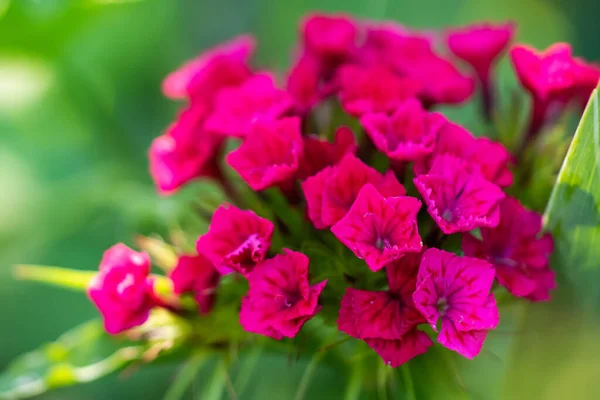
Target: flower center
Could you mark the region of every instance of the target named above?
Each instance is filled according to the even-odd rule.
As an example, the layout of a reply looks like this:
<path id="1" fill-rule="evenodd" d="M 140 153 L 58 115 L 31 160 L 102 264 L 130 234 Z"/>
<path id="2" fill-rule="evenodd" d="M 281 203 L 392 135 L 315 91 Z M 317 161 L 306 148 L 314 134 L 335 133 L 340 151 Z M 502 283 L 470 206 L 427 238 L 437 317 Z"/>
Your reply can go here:
<path id="1" fill-rule="evenodd" d="M 451 222 L 454 218 L 454 213 L 449 209 L 447 209 L 443 212 L 442 217 L 443 219 L 449 222 Z"/>
<path id="2" fill-rule="evenodd" d="M 445 315 L 445 314 L 449 307 L 448 301 L 447 301 L 446 297 L 442 297 L 438 300 L 437 307 L 438 311 L 441 316 Z"/>

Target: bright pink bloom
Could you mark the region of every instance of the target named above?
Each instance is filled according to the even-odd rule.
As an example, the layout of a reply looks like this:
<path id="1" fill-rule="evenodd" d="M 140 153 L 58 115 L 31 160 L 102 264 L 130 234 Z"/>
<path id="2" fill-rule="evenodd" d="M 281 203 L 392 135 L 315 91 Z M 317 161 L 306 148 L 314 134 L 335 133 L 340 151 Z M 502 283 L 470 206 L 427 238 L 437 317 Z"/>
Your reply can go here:
<path id="1" fill-rule="evenodd" d="M 334 164 L 341 160 L 347 153 L 355 154 L 358 148 L 353 132 L 349 128 L 342 126 L 335 131 L 334 138 L 334 144 L 327 141 L 311 135 L 303 137 L 304 151 L 298 172 L 298 178 L 305 179 Z"/>
<path id="2" fill-rule="evenodd" d="M 513 181 L 513 176 L 507 165 L 512 161 L 512 156 L 500 143 L 492 141 L 485 137 L 479 138 L 475 138 L 464 128 L 457 124 L 447 121 L 439 131 L 435 147 L 434 152 L 430 155 L 417 161 L 414 165 L 414 171 L 416 175 L 427 174 L 437 158 L 442 155 L 447 154 L 453 155 L 469 164 L 470 168 L 479 170 L 487 180 L 501 187 L 506 187 L 511 185 Z"/>
<path id="3" fill-rule="evenodd" d="M 191 180 L 202 177 L 208 177 L 219 178 L 220 176 L 217 160 L 220 155 L 220 149 L 223 142 L 222 138 L 208 132 L 203 127 L 203 121 L 205 114 L 201 105 L 192 105 L 181 113 L 176 121 L 170 126 L 165 134 L 154 139 L 149 151 L 150 173 L 160 193 L 165 194 L 172 193 Z"/>
<path id="4" fill-rule="evenodd" d="M 526 209 L 514 198 L 507 197 L 500 203 L 500 224 L 495 228 L 491 229 L 485 228 L 481 229 L 482 242 L 469 234 L 463 234 L 462 247 L 465 255 L 484 259 L 495 265 L 497 281 L 516 296 L 528 298 L 535 301 L 550 300 L 549 290 L 556 288 L 554 272 L 549 269 L 549 257 L 553 250 L 553 240 L 549 233 L 541 235 L 542 227 L 542 218 L 540 214 Z"/>
<path id="5" fill-rule="evenodd" d="M 230 166 L 237 171 L 253 190 L 262 190 L 274 185 L 288 180 L 296 174 L 303 155 L 303 142 L 300 129 L 301 120 L 295 116 L 274 121 L 258 121 L 254 123 L 247 137 L 238 149 L 227 155 L 226 159 Z"/>
<path id="6" fill-rule="evenodd" d="M 408 253 L 420 251 L 423 246 L 418 232 L 416 216 L 421 206 L 421 202 L 415 198 L 402 196 L 384 198 L 373 185 L 367 184 L 362 189 L 347 214 L 331 228 L 332 233 L 359 258 L 365 260 L 369 268 L 373 271 L 377 271 Z"/>
<path id="7" fill-rule="evenodd" d="M 93 278 L 88 287 L 88 294 L 104 318 L 104 327 L 109 334 L 117 334 L 142 324 L 148 319 L 149 313 L 155 304 L 153 300 L 152 289 L 152 281 L 148 276 L 150 269 L 150 259 L 147 254 L 136 252 L 125 245 L 121 243 L 112 247 L 105 252 L 99 268 L 99 273 Z"/>
<path id="8" fill-rule="evenodd" d="M 243 299 L 240 314 L 240 323 L 246 331 L 258 333 L 279 340 L 285 337 L 294 337 L 306 322 L 316 314 L 321 308 L 318 304 L 318 299 L 326 284 L 326 280 L 310 287 L 308 278 L 309 272 L 309 259 L 304 254 L 284 249 L 284 253 L 267 260 L 258 265 L 249 276 L 249 291 Z"/>
<path id="9" fill-rule="evenodd" d="M 200 313 L 205 314 L 210 312 L 214 306 L 216 288 L 219 282 L 220 275 L 213 265 L 207 258 L 202 255 L 197 255 L 193 256 L 187 255 L 183 255 L 178 258 L 177 266 L 170 272 L 170 279 L 172 280 L 175 294 L 180 294 L 190 292 L 194 294 Z"/>
<path id="10" fill-rule="evenodd" d="M 499 315 L 494 296 L 490 293 L 494 278 L 494 267 L 486 261 L 467 257 L 460 257 L 448 252 L 432 248 L 425 251 L 422 259 L 417 278 L 416 290 L 412 296 L 416 307 L 427 320 L 433 329 L 437 332 L 437 320 L 441 318 L 441 331 L 438 337 L 438 342 L 448 348 L 457 352 L 465 357 L 472 359 L 479 354 L 488 330 L 496 328 L 499 321 Z"/>
<path id="11" fill-rule="evenodd" d="M 247 63 L 255 48 L 255 41 L 253 37 L 248 35 L 242 35 L 205 52 L 195 59 L 188 62 L 168 76 L 163 83 L 163 91 L 166 96 L 175 99 L 180 98 L 191 97 L 198 101 L 210 104 L 218 91 L 226 87 L 239 85 L 252 75 Z"/>
<path id="12" fill-rule="evenodd" d="M 339 96 L 343 109 L 351 115 L 359 117 L 365 114 L 379 112 L 392 112 L 403 102 L 419 93 L 421 87 L 420 83 L 412 79 L 398 76 L 385 66 L 378 66 L 364 67 L 353 65 L 345 65 L 339 69 L 339 81 L 341 88 Z"/>
<path id="13" fill-rule="evenodd" d="M 294 105 L 293 99 L 287 92 L 277 88 L 273 77 L 268 74 L 256 74 L 238 87 L 222 89 L 217 96 L 213 113 L 206 119 L 205 128 L 210 131 L 224 135 L 243 138 L 248 134 L 255 122 L 260 121 L 275 121 L 292 109 Z"/>
<path id="14" fill-rule="evenodd" d="M 244 274 L 248 274 L 254 266 L 264 260 L 269 249 L 274 228 L 273 222 L 258 216 L 254 212 L 241 210 L 231 205 L 222 205 L 214 213 L 207 233 L 199 237 L 197 244 L 197 251 L 208 258 L 221 274 L 225 274 L 235 271 Z"/>
<path id="15" fill-rule="evenodd" d="M 315 14 L 307 17 L 303 22 L 301 27 L 303 42 L 306 51 L 315 55 L 324 60 L 337 60 L 345 58 L 353 52 L 358 32 L 356 22 L 349 17 L 344 15 L 335 15 Z"/>
<path id="16" fill-rule="evenodd" d="M 387 272 L 389 287 L 388 291 L 376 292 L 347 288 L 341 302 L 341 306 L 337 323 L 338 329 L 353 337 L 364 340 L 381 356 L 386 363 L 396 367 L 414 357 L 425 352 L 432 343 L 426 334 L 415 329 L 417 325 L 426 321 L 415 307 L 412 297 L 415 290 L 416 277 L 422 253 L 406 254 L 402 259 L 391 264 L 387 268 Z"/>
<path id="17" fill-rule="evenodd" d="M 374 184 L 383 196 L 403 196 L 406 192 L 390 170 L 384 176 L 365 164 L 352 154 L 346 154 L 338 164 L 325 168 L 315 175 L 308 178 L 301 184 L 307 203 L 309 219 L 317 229 L 323 229 L 331 226 L 344 217 L 354 202 L 363 186 L 367 184 Z"/>
<path id="18" fill-rule="evenodd" d="M 393 160 L 406 161 L 415 161 L 433 152 L 437 138 L 438 131 L 445 125 L 446 119 L 439 114 L 425 112 L 417 99 L 409 99 L 398 107 L 392 115 L 382 113 L 366 114 L 361 119 L 361 123 L 377 148 Z"/>
<path id="19" fill-rule="evenodd" d="M 487 180 L 477 171 L 469 171 L 468 165 L 451 155 L 445 155 L 437 158 L 435 163 L 428 175 L 420 175 L 414 179 L 414 184 L 426 203 L 428 212 L 443 232 L 447 234 L 469 231 L 479 227 L 494 227 L 498 225 L 500 217 L 499 204 L 505 195 L 500 188 Z"/>
<path id="20" fill-rule="evenodd" d="M 322 99 L 325 95 L 325 91 L 322 84 L 322 68 L 318 59 L 308 55 L 303 55 L 293 66 L 288 74 L 287 81 L 287 91 L 294 99 L 299 111 L 303 113 L 308 111 Z"/>

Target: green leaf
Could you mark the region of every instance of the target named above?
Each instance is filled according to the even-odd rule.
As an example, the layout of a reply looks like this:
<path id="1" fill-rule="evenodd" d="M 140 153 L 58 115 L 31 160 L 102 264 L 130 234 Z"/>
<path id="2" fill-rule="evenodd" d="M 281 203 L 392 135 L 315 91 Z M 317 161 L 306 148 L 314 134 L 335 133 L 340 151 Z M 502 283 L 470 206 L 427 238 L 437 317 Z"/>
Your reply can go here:
<path id="1" fill-rule="evenodd" d="M 187 390 L 191 385 L 197 376 L 200 369 L 207 360 L 207 355 L 204 353 L 199 353 L 194 355 L 187 360 L 178 374 L 173 384 L 169 389 L 164 398 L 164 400 L 178 400 L 183 398 Z"/>
<path id="2" fill-rule="evenodd" d="M 34 351 L 25 354 L 13 361 L 0 377 L 0 399 L 23 399 L 38 395 L 52 389 L 96 380 L 117 370 L 142 356 L 145 348 L 127 341 L 114 339 L 105 334 L 101 321 L 96 320 L 84 324 L 64 334 L 54 342 L 45 345 Z"/>

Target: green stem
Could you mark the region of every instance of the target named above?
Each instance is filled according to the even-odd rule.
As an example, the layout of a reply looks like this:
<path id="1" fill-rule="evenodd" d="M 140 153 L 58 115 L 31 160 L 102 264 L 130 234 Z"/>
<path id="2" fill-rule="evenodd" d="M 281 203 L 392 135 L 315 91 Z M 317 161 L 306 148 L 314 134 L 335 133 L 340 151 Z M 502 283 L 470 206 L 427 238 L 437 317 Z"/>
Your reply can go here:
<path id="1" fill-rule="evenodd" d="M 34 281 L 47 284 L 71 289 L 81 291 L 86 290 L 91 279 L 96 275 L 96 271 L 87 271 L 64 268 L 35 265 L 16 265 L 13 270 L 15 278 L 21 280 Z"/>

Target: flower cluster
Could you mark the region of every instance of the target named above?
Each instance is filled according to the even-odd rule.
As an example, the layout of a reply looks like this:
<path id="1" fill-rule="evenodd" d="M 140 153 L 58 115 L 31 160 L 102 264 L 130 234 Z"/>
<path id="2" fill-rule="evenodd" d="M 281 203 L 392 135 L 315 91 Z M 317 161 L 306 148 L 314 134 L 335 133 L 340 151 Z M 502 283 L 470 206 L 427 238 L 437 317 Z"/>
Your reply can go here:
<path id="1" fill-rule="evenodd" d="M 192 293 L 202 315 L 211 314 L 224 275 L 232 274 L 248 282 L 248 293 L 239 300 L 239 323 L 247 331 L 278 339 L 294 337 L 325 305 L 339 309 L 337 320 L 325 320 L 349 336 L 363 341 L 394 368 L 428 350 L 434 340 L 469 359 L 478 355 L 488 332 L 498 326 L 500 318 L 495 296 L 499 289 L 533 301 L 548 300 L 556 283 L 548 262 L 554 246 L 551 236 L 543 231 L 541 216 L 507 194 L 519 161 L 500 143 L 474 134 L 434 110 L 440 104 L 463 104 L 480 88 L 485 117 L 495 114 L 494 65 L 507 50 L 516 30 L 512 23 L 496 25 L 485 24 L 449 30 L 439 34 L 415 32 L 393 23 L 378 24 L 341 15 L 311 15 L 302 22 L 297 55 L 281 87 L 272 73 L 254 69 L 250 63 L 256 41 L 244 35 L 202 54 L 167 77 L 162 88 L 168 97 L 187 101 L 183 111 L 165 134 L 155 139 L 150 149 L 150 171 L 160 193 L 172 193 L 195 178 L 213 179 L 225 187 L 231 201 L 215 210 L 207 232 L 196 239 L 196 255 L 180 255 L 170 275 L 175 294 Z M 518 79 L 534 100 L 527 136 L 533 137 L 570 103 L 584 99 L 598 82 L 600 69 L 572 56 L 568 45 L 558 44 L 541 53 L 522 45 L 514 45 L 509 51 Z M 106 253 L 99 274 L 88 289 L 105 319 L 107 332 L 118 333 L 145 322 L 151 307 L 169 307 L 153 291 L 148 256 L 118 245 Z M 305 217 L 302 239 L 292 235 L 284 217 L 264 218 L 261 209 L 250 210 L 241 193 L 244 184 L 255 191 L 280 191 L 289 210 Z M 301 252 L 304 240 L 339 244 L 330 250 L 356 265 L 356 258 L 364 261 L 362 271 L 327 268 L 328 260 L 317 260 Z M 242 181 L 226 176 L 225 164 L 237 173 Z M 460 250 L 448 242 L 453 235 L 463 242 Z M 223 150 L 240 141 L 239 146 L 221 158 Z M 360 281 L 364 273 L 383 278 Z M 268 208 L 268 196 L 258 196 Z M 471 67 L 464 73 L 460 61 Z"/>

